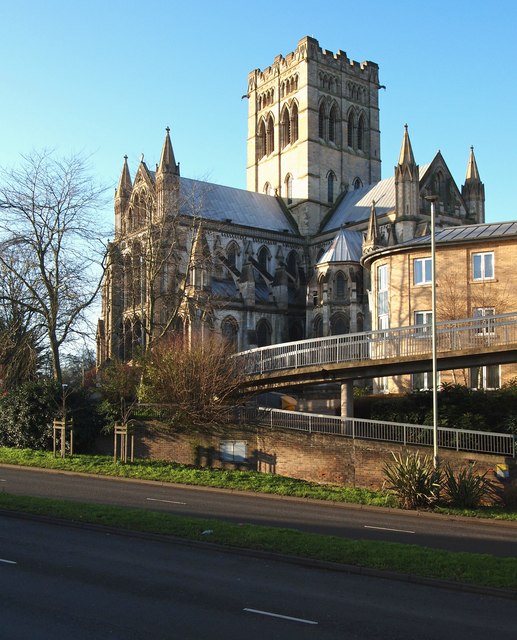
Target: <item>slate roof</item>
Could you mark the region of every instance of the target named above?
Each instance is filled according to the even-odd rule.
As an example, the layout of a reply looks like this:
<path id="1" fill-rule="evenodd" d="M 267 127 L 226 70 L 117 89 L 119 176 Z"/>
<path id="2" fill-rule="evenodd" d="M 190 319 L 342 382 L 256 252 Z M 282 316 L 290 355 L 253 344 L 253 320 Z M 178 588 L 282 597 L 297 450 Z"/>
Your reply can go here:
<path id="1" fill-rule="evenodd" d="M 483 240 L 500 237 L 503 238 L 517 236 L 517 221 L 509 221 L 511 222 L 494 223 L 458 226 L 436 229 L 436 242 L 441 243 Z M 422 245 L 429 244 L 431 240 L 431 234 L 403 242 L 402 245 Z"/>
<path id="2" fill-rule="evenodd" d="M 355 190 L 350 191 L 337 206 L 332 216 L 325 226 L 323 232 L 330 231 L 346 224 L 364 222 L 368 221 L 373 200 L 374 201 L 378 218 L 394 210 L 396 205 L 395 177 L 393 176 L 388 178 L 384 179 L 373 185 L 368 185 Z M 419 178 L 421 181 L 423 177 L 430 165 L 426 164 L 419 167 Z"/>
<path id="3" fill-rule="evenodd" d="M 341 262 L 359 262 L 362 254 L 363 233 L 359 231 L 353 231 L 341 229 L 336 236 L 327 250 L 318 261 L 318 264 Z"/>
<path id="4" fill-rule="evenodd" d="M 280 232 L 287 230 L 290 234 L 297 234 L 297 231 L 275 197 L 253 192 L 186 178 L 180 178 L 181 212 L 186 215 L 201 216 L 206 219 L 221 222 L 226 222 L 266 230 Z"/>

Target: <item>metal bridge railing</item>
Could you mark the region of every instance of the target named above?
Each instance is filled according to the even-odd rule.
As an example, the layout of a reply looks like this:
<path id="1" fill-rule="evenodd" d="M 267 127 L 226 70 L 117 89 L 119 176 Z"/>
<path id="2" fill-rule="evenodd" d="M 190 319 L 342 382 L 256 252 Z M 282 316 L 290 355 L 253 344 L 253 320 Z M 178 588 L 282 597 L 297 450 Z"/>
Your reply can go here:
<path id="1" fill-rule="evenodd" d="M 348 362 L 370 361 L 415 356 L 431 356 L 431 327 L 426 325 L 412 325 L 403 327 L 304 340 L 253 349 L 236 354 L 240 369 L 246 375 L 262 374 L 280 370 Z M 439 322 L 437 324 L 437 354 L 443 353 L 503 346 L 517 343 L 517 313 L 498 315 Z"/>
<path id="2" fill-rule="evenodd" d="M 417 446 L 433 446 L 433 426 L 368 420 L 359 418 L 346 418 L 317 414 L 297 412 L 262 407 L 246 408 L 246 418 L 264 426 L 275 428 L 284 428 L 309 433 L 319 433 L 358 439 L 365 439 Z M 515 440 L 513 435 L 469 430 L 438 427 L 438 447 L 442 448 L 515 457 Z"/>

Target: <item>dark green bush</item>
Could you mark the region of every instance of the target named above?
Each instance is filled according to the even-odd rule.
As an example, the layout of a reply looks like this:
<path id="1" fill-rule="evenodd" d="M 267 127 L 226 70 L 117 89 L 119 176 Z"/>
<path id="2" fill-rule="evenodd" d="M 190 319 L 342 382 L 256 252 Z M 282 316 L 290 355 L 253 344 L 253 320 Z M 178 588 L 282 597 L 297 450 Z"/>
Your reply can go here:
<path id="1" fill-rule="evenodd" d="M 0 398 L 0 446 L 41 450 L 50 449 L 52 445 L 52 424 L 54 419 L 62 417 L 63 395 L 61 387 L 51 380 L 37 380 L 39 381 L 23 383 Z M 81 389 L 76 391 L 67 392 L 66 399 L 67 417 L 73 418 L 74 428 L 74 450 L 78 451 L 86 451 L 101 428 L 101 422 L 90 394 L 85 390 Z"/>

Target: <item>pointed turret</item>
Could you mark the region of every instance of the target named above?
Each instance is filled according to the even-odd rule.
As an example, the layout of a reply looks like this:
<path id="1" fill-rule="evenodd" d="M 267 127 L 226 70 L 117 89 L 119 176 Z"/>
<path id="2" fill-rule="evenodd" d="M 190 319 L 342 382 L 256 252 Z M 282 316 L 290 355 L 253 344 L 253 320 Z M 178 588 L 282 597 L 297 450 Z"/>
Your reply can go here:
<path id="1" fill-rule="evenodd" d="M 176 163 L 170 136 L 170 130 L 167 126 L 165 138 L 161 154 L 160 162 L 157 166 L 156 175 L 157 213 L 158 217 L 167 217 L 175 214 L 178 204 L 179 180 L 180 171 L 179 168 L 179 163 Z"/>
<path id="2" fill-rule="evenodd" d="M 167 126 L 165 139 L 161 155 L 160 162 L 157 169 L 157 175 L 161 173 L 170 173 L 180 176 L 179 164 L 176 164 L 175 158 L 170 137 L 170 128 Z"/>
<path id="3" fill-rule="evenodd" d="M 401 242 L 409 239 L 413 237 L 416 226 L 416 222 L 419 212 L 419 168 L 415 161 L 406 123 L 399 159 L 399 162 L 395 169 L 396 205 L 396 221 L 395 226 L 397 242 Z"/>
<path id="4" fill-rule="evenodd" d="M 375 205 L 375 201 L 372 201 L 372 204 L 370 213 L 369 224 L 367 234 L 365 240 L 363 244 L 363 253 L 368 253 L 375 250 L 379 245 L 379 233 L 377 217 Z"/>
<path id="5" fill-rule="evenodd" d="M 132 189 L 132 184 L 128 164 L 128 157 L 127 154 L 124 158 L 124 162 L 118 185 L 115 194 L 115 231 L 116 235 L 120 234 L 122 230 L 122 219 L 131 195 Z"/>
<path id="6" fill-rule="evenodd" d="M 473 147 L 471 147 L 466 176 L 465 183 L 462 187 L 462 195 L 466 206 L 468 219 L 476 223 L 484 223 L 485 219 L 485 195 L 484 186 L 480 179 L 479 173 Z"/>

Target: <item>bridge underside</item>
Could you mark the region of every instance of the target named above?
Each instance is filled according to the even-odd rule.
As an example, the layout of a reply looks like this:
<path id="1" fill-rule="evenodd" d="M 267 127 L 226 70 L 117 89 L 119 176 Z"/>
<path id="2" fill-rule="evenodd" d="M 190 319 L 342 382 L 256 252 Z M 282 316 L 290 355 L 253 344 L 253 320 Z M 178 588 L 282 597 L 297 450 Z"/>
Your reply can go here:
<path id="1" fill-rule="evenodd" d="M 395 359 L 391 358 L 336 363 L 295 368 L 272 371 L 247 377 L 240 387 L 246 392 L 253 392 L 314 384 L 321 384 L 333 382 L 342 383 L 360 379 L 417 373 L 432 370 L 432 359 L 431 354 L 424 355 L 400 356 Z M 486 349 L 473 348 L 472 351 L 466 350 L 438 354 L 437 365 L 439 371 L 491 365 L 513 363 L 517 362 L 517 346 L 510 349 L 506 346 L 492 346 Z"/>

